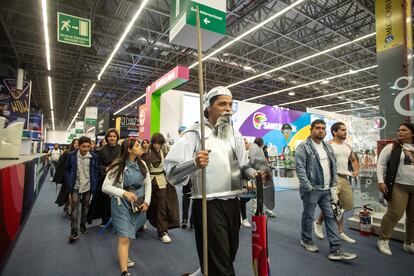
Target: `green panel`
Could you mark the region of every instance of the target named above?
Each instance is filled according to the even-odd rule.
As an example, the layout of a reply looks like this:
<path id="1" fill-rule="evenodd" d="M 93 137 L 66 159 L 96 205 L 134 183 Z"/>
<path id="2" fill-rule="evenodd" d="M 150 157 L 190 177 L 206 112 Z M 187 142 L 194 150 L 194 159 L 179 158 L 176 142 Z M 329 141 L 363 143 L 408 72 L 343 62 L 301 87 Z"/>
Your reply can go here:
<path id="1" fill-rule="evenodd" d="M 152 135 L 152 134 L 160 131 L 160 118 L 161 98 L 161 93 L 157 93 L 159 94 L 154 94 L 152 95 L 151 104 L 151 114 L 150 119 L 151 117 L 150 126 L 150 135 Z"/>
<path id="2" fill-rule="evenodd" d="M 96 121 L 98 121 L 96 119 L 86 118 L 85 121 L 86 125 L 96 125 Z"/>
<path id="3" fill-rule="evenodd" d="M 225 35 L 226 33 L 226 13 L 222 11 L 213 8 L 197 3 L 191 1 L 187 8 L 187 24 L 194 26 L 196 26 L 196 7 L 198 6 L 200 10 L 200 25 L 201 29 L 209 30 L 213 32 L 219 33 Z"/>
<path id="4" fill-rule="evenodd" d="M 83 129 L 76 129 L 75 132 L 77 134 L 83 134 L 84 130 L 83 132 Z"/>
<path id="5" fill-rule="evenodd" d="M 77 45 L 79 46 L 90 47 L 91 45 L 91 20 L 83 18 L 62 13 L 58 12 L 57 15 L 57 38 L 59 42 Z"/>

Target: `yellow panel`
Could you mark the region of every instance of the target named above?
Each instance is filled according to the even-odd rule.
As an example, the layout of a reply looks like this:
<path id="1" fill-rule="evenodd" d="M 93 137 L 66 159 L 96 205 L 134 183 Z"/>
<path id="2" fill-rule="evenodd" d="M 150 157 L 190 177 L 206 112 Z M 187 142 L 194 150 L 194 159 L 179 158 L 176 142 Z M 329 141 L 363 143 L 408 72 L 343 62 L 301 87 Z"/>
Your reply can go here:
<path id="1" fill-rule="evenodd" d="M 403 20 L 401 0 L 376 0 L 375 8 L 376 20 L 376 28 L 377 52 L 379 52 L 393 48 L 398 46 L 403 45 L 404 41 L 403 34 Z"/>

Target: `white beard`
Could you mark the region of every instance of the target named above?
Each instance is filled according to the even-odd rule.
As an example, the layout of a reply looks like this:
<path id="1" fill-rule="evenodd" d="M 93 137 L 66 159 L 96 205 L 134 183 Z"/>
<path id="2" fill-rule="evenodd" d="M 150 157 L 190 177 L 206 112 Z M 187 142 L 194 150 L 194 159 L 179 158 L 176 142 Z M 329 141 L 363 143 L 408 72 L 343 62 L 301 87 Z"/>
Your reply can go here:
<path id="1" fill-rule="evenodd" d="M 219 138 L 223 140 L 225 140 L 231 137 L 232 131 L 231 118 L 232 112 L 228 112 L 230 113 L 224 113 L 218 118 L 216 123 L 214 127 L 214 134 Z"/>

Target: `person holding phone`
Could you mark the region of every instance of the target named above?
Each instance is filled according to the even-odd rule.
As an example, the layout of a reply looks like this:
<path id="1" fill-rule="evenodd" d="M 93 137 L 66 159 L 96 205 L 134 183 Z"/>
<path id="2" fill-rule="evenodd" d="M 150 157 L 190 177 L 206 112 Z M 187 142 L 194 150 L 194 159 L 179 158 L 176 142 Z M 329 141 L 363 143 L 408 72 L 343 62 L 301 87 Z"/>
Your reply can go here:
<path id="1" fill-rule="evenodd" d="M 102 187 L 102 192 L 111 196 L 111 214 L 114 233 L 118 234 L 118 256 L 121 275 L 129 275 L 128 271 L 128 267 L 132 267 L 135 263 L 128 258 L 129 243 L 131 239 L 135 239 L 137 230 L 145 224 L 146 220 L 146 212 L 150 204 L 152 188 L 149 171 L 145 163 L 140 158 L 143 152 L 138 140 L 134 138 L 130 138 L 122 142 L 120 156 L 110 165 Z"/>

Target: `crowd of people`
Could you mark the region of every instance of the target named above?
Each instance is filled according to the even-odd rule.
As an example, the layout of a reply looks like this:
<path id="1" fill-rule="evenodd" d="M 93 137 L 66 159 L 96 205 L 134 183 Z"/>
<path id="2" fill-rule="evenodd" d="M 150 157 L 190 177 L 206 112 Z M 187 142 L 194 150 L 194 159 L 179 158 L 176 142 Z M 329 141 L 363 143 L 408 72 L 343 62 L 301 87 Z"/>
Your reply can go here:
<path id="1" fill-rule="evenodd" d="M 121 140 L 116 129 L 107 130 L 104 140 L 98 148 L 88 136 L 74 139 L 67 151 L 62 151 L 57 143 L 49 153 L 52 169 L 53 181 L 62 185 L 55 203 L 64 207 L 64 211 L 70 219 L 70 229 L 69 244 L 79 240 L 79 234 L 87 233 L 88 225 L 98 218 L 102 228 L 111 225 L 118 238 L 118 256 L 121 275 L 130 275 L 128 268 L 134 266 L 134 262 L 128 256 L 130 241 L 136 237 L 137 231 L 145 231 L 147 221 L 156 228 L 159 240 L 164 243 L 172 243 L 168 230 L 179 227 L 194 230 L 200 267 L 193 275 L 203 275 L 202 211 L 200 174 L 203 167 L 206 172 L 206 183 L 208 234 L 208 267 L 210 275 L 235 275 L 233 264 L 238 250 L 240 227 L 251 227 L 247 215 L 246 206 L 250 199 L 253 213 L 255 208 L 255 180 L 259 173 L 265 178 L 271 178 L 272 172 L 267 159 L 264 141 L 259 137 L 251 144 L 231 126 L 232 102 L 231 92 L 225 87 L 217 87 L 208 92 L 205 98 L 205 150 L 201 150 L 201 125 L 197 123 L 187 129 L 179 128 L 180 137 L 171 148 L 161 133 L 154 133 L 150 140 L 145 139 L 141 141 L 133 137 Z M 356 254 L 343 251 L 340 242 L 357 243 L 344 232 L 344 222 L 343 209 L 350 211 L 354 208 L 350 178 L 358 176 L 359 170 L 358 161 L 350 146 L 346 143 L 347 135 L 346 124 L 338 122 L 330 130 L 334 138 L 325 142 L 326 124 L 323 120 L 315 120 L 311 125 L 309 138 L 298 146 L 295 157 L 296 171 L 300 184 L 300 196 L 303 203 L 300 244 L 308 251 L 315 252 L 319 250 L 313 241 L 313 231 L 318 239 L 324 239 L 323 223 L 329 244 L 329 260 L 351 260 L 357 258 Z M 379 157 L 378 166 L 379 189 L 388 201 L 388 209 L 382 221 L 378 250 L 387 255 L 392 255 L 388 242 L 396 224 L 406 211 L 406 240 L 402 249 L 414 254 L 414 124 L 403 123 L 398 127 L 398 140 L 384 148 Z M 179 202 L 175 185 L 182 185 L 182 213 L 181 224 L 179 217 Z M 317 204 L 321 210 L 321 215 L 315 220 L 314 215 Z M 275 217 L 273 210 L 264 208 L 268 217 Z"/>

